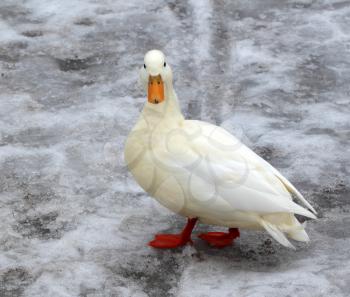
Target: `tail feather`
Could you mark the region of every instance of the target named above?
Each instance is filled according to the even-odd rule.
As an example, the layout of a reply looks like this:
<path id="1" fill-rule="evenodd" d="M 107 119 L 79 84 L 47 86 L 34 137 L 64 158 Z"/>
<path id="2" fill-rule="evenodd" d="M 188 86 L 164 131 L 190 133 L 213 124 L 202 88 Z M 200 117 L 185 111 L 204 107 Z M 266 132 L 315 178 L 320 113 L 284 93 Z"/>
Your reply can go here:
<path id="1" fill-rule="evenodd" d="M 290 242 L 285 235 L 277 226 L 272 224 L 265 220 L 261 219 L 260 222 L 261 224 L 270 235 L 277 241 L 284 246 L 287 247 L 294 249 L 296 249 L 295 248 Z"/>
<path id="2" fill-rule="evenodd" d="M 281 182 L 282 182 L 289 192 L 295 194 L 298 199 L 303 203 L 305 207 L 306 207 L 313 212 L 312 213 L 316 215 L 317 213 L 315 209 L 312 206 L 302 195 L 289 181 L 276 170 L 275 174 L 277 178 L 279 178 Z"/>
<path id="3" fill-rule="evenodd" d="M 296 214 L 302 215 L 306 217 L 312 218 L 313 219 L 317 219 L 317 217 L 310 211 L 291 200 L 284 202 L 286 205 L 288 202 L 288 206 L 291 211 L 292 212 Z"/>
<path id="4" fill-rule="evenodd" d="M 288 237 L 292 239 L 297 241 L 308 242 L 310 241 L 310 239 L 308 235 L 304 229 L 306 226 L 306 222 L 305 222 L 302 224 L 301 224 L 295 219 L 300 225 L 301 228 L 297 228 L 288 232 Z"/>

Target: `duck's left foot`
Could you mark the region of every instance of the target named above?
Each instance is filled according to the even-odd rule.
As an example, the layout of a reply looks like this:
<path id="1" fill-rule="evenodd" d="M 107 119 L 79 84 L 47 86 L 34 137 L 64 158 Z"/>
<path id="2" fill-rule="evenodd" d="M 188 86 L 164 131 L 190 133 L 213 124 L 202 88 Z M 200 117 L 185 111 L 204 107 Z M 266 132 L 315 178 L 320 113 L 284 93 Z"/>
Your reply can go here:
<path id="1" fill-rule="evenodd" d="M 199 234 L 198 237 L 205 241 L 209 243 L 209 245 L 213 246 L 217 248 L 222 248 L 230 245 L 233 243 L 234 239 L 240 236 L 240 232 L 239 232 L 238 228 L 230 228 L 228 233 L 222 232 L 210 232 Z"/>

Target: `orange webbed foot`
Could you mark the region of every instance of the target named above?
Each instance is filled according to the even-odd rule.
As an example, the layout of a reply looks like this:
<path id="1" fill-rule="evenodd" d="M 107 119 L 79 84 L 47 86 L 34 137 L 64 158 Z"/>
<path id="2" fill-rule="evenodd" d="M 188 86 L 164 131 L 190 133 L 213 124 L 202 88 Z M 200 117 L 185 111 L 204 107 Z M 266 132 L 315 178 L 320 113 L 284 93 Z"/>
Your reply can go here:
<path id="1" fill-rule="evenodd" d="M 148 245 L 154 248 L 164 249 L 168 249 L 180 247 L 185 245 L 188 243 L 192 244 L 191 235 L 193 229 L 197 221 L 197 218 L 189 218 L 185 227 L 181 233 L 179 234 L 159 234 L 155 235 L 155 239 L 149 242 Z"/>
<path id="2" fill-rule="evenodd" d="M 183 238 L 182 234 L 157 234 L 156 236 L 155 234 L 155 239 L 149 242 L 149 246 L 153 247 L 154 248 L 167 249 L 180 247 L 185 245 L 188 243 L 192 243 L 192 240 Z"/>
<path id="3" fill-rule="evenodd" d="M 210 245 L 217 248 L 222 248 L 228 246 L 232 244 L 235 238 L 239 237 L 240 235 L 238 228 L 230 228 L 228 233 L 222 232 L 210 232 L 199 234 L 198 237 L 205 241 Z"/>

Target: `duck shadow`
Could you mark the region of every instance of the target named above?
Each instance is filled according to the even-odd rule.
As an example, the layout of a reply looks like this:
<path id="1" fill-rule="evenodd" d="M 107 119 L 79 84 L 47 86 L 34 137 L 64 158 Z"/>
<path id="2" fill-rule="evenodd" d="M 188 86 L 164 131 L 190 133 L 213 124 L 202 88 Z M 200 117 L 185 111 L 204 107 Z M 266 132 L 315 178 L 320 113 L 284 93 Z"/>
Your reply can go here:
<path id="1" fill-rule="evenodd" d="M 295 261 L 301 260 L 312 256 L 312 248 L 309 244 L 293 242 L 297 250 L 293 250 L 282 246 L 279 243 L 275 242 L 262 232 L 256 231 L 242 231 L 240 238 L 237 238 L 233 244 L 224 248 L 217 248 L 210 246 L 205 242 L 201 240 L 197 237 L 197 233 L 192 235 L 193 245 L 188 247 L 171 250 L 170 253 L 177 256 L 181 254 L 185 256 L 191 256 L 192 260 L 196 262 L 203 262 L 208 261 L 210 265 L 227 267 L 232 270 L 243 270 L 259 272 L 268 271 L 285 271 L 289 269 Z"/>
<path id="2" fill-rule="evenodd" d="M 270 239 L 266 239 L 261 243 L 257 245 L 253 245 L 248 243 L 244 243 L 239 240 L 236 241 L 233 245 L 218 249 L 210 246 L 204 242 L 196 241 L 196 243 L 194 256 L 200 261 L 204 261 L 208 260 L 212 263 L 216 263 L 218 265 L 231 266 L 237 269 L 252 270 L 256 271 L 265 270 L 268 268 L 280 269 L 280 267 L 286 263 L 284 260 L 286 256 L 290 256 L 290 252 L 279 249 L 275 246 Z"/>

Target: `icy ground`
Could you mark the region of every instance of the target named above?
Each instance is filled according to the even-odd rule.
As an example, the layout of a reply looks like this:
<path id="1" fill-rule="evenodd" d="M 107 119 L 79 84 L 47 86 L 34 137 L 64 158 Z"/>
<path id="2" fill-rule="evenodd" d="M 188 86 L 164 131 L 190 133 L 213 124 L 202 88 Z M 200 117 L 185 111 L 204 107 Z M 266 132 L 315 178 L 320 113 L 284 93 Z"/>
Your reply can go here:
<path id="1" fill-rule="evenodd" d="M 0 11 L 0 293 L 0 297 L 27 296 L 43 297 L 160 296 L 198 297 L 273 296 L 350 296 L 350 189 L 349 185 L 350 143 L 350 1 L 281 0 L 249 1 L 185 1 L 39 0 L 0 0 Z M 139 188 L 125 168 L 122 155 L 125 138 L 135 122 L 145 100 L 145 93 L 137 84 L 138 68 L 143 65 L 143 53 L 152 48 L 163 49 L 174 71 L 176 88 L 184 112 L 189 118 L 206 120 L 224 126 L 278 168 L 295 184 L 319 212 L 319 221 L 309 221 L 307 229 L 312 241 L 309 245 L 297 244 L 297 252 L 277 245 L 265 232 L 243 232 L 234 246 L 221 250 L 211 249 L 197 239 L 194 246 L 172 251 L 157 251 L 145 246 L 155 232 L 176 232 L 183 226 L 184 220 L 160 207 Z M 200 225 L 194 233 L 209 227 Z"/>

